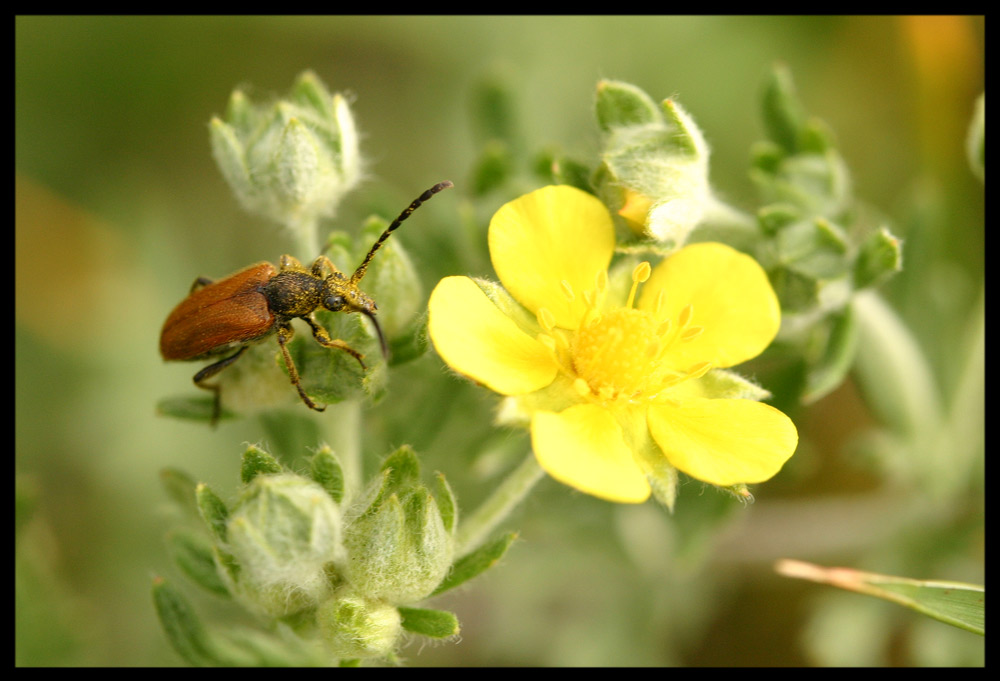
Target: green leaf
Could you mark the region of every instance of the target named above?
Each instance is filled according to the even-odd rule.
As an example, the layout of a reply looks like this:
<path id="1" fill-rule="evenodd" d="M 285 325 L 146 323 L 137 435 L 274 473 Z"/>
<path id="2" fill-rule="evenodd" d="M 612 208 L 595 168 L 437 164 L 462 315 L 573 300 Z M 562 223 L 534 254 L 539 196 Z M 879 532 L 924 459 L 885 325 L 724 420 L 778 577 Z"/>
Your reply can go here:
<path id="1" fill-rule="evenodd" d="M 647 469 L 647 479 L 650 485 L 653 498 L 663 505 L 669 512 L 673 513 L 679 488 L 678 479 L 679 478 L 677 469 L 666 461 L 665 457 L 650 456 L 649 447 L 646 447 L 645 461 Z"/>
<path id="2" fill-rule="evenodd" d="M 957 582 L 931 580 L 919 580 L 860 571 L 849 568 L 829 568 L 793 560 L 781 560 L 774 566 L 777 572 L 785 576 L 823 583 L 894 602 L 946 623 L 985 636 L 985 587 Z"/>
<path id="3" fill-rule="evenodd" d="M 774 269 L 768 273 L 772 285 L 779 299 L 783 313 L 789 313 L 802 312 L 816 306 L 819 301 L 819 285 L 818 281 L 799 272 L 792 268 L 783 265 Z"/>
<path id="4" fill-rule="evenodd" d="M 472 173 L 472 191 L 474 195 L 481 196 L 500 188 L 509 180 L 514 171 L 514 160 L 510 149 L 505 143 L 499 140 L 493 139 L 486 143 L 474 165 Z"/>
<path id="5" fill-rule="evenodd" d="M 608 131 L 615 127 L 636 126 L 662 122 L 662 116 L 656 103 L 641 89 L 628 83 L 617 81 L 602 80 L 598 83 L 595 110 L 598 125 L 603 131 Z"/>
<path id="6" fill-rule="evenodd" d="M 517 536 L 517 532 L 508 532 L 495 541 L 484 545 L 456 561 L 448 574 L 431 595 L 437 595 L 453 588 L 473 578 L 496 564 L 505 553 Z"/>
<path id="7" fill-rule="evenodd" d="M 274 633 L 260 631 L 244 627 L 236 627 L 213 632 L 220 663 L 229 666 L 252 667 L 307 667 L 326 666 L 329 662 L 328 658 L 318 646 L 301 639 L 285 624 L 279 623 Z"/>
<path id="8" fill-rule="evenodd" d="M 700 382 L 705 388 L 705 395 L 711 395 L 713 399 L 749 399 L 758 401 L 770 398 L 770 392 L 736 373 L 722 369 L 715 369 L 704 375 Z"/>
<path id="9" fill-rule="evenodd" d="M 590 180 L 594 170 L 583 163 L 567 157 L 554 157 L 550 167 L 552 183 L 570 185 L 588 193 L 594 193 Z"/>
<path id="10" fill-rule="evenodd" d="M 264 474 L 264 475 L 281 473 L 283 469 L 278 461 L 267 452 L 260 448 L 252 445 L 244 453 L 242 458 L 241 475 L 241 481 L 245 484 L 249 484 L 253 479 L 259 475 Z"/>
<path id="11" fill-rule="evenodd" d="M 427 315 L 425 311 L 415 319 L 400 335 L 389 338 L 389 365 L 396 366 L 420 358 L 429 350 L 429 344 L 427 330 Z"/>
<path id="12" fill-rule="evenodd" d="M 158 577 L 153 580 L 153 598 L 158 617 L 170 643 L 180 656 L 194 666 L 209 666 L 217 663 L 214 642 L 188 602 L 178 591 L 162 578 Z"/>
<path id="13" fill-rule="evenodd" d="M 229 591 L 219 574 L 216 566 L 212 544 L 201 534 L 176 529 L 167 536 L 168 549 L 173 559 L 184 574 L 197 584 L 214 594 L 225 597 L 229 597 Z"/>
<path id="14" fill-rule="evenodd" d="M 403 628 L 411 632 L 434 638 L 447 638 L 458 635 L 460 628 L 457 617 L 451 612 L 427 609 L 403 607 L 398 607 L 399 612 L 402 618 L 401 624 Z"/>
<path id="15" fill-rule="evenodd" d="M 156 408 L 159 415 L 180 419 L 210 423 L 213 417 L 214 399 L 210 397 L 175 397 L 171 398 L 165 398 L 159 401 Z M 235 418 L 235 413 L 222 407 L 218 421 L 229 420 Z"/>
<path id="16" fill-rule="evenodd" d="M 338 503 L 344 498 L 344 473 L 339 461 L 333 451 L 327 446 L 323 446 L 311 460 L 311 478 L 322 486 L 334 501 Z"/>
<path id="17" fill-rule="evenodd" d="M 457 524 L 458 508 L 453 492 L 443 473 L 437 473 L 435 481 L 435 496 L 445 530 L 450 533 L 453 533 Z"/>
<path id="18" fill-rule="evenodd" d="M 846 375 L 852 367 L 858 343 L 858 330 L 852 310 L 849 306 L 837 313 L 833 314 L 824 350 L 821 358 L 810 366 L 806 379 L 805 391 L 802 397 L 803 402 L 807 404 L 813 403 L 828 394 L 840 385 Z"/>
<path id="19" fill-rule="evenodd" d="M 911 331 L 895 311 L 880 297 L 869 289 L 855 295 L 851 303 L 858 326 L 858 344 L 864 350 L 855 356 L 855 374 L 863 390 L 868 404 L 878 417 L 897 434 L 915 443 L 928 444 L 939 434 L 944 412 L 941 396 L 929 360 Z"/>
<path id="20" fill-rule="evenodd" d="M 801 219 L 801 211 L 795 206 L 791 204 L 777 203 L 759 208 L 757 216 L 760 227 L 765 234 L 770 236 L 776 234 L 782 229 L 797 222 Z"/>
<path id="21" fill-rule="evenodd" d="M 858 289 L 875 286 L 902 269 L 902 243 L 884 227 L 869 235 L 862 244 L 853 268 L 854 287 Z"/>
<path id="22" fill-rule="evenodd" d="M 321 120 L 332 120 L 336 117 L 332 105 L 332 97 L 323 83 L 314 72 L 308 70 L 303 72 L 297 77 L 290 94 L 292 100 L 302 107 L 312 110 Z"/>
<path id="23" fill-rule="evenodd" d="M 196 496 L 198 508 L 202 518 L 215 538 L 224 543 L 227 539 L 227 524 L 229 512 L 223 500 L 219 497 L 205 484 L 201 482 L 196 489 Z"/>
<path id="24" fill-rule="evenodd" d="M 383 461 L 380 470 L 388 475 L 383 489 L 386 494 L 406 489 L 419 483 L 420 477 L 420 463 L 415 451 L 409 445 L 404 445 L 391 454 Z"/>
<path id="25" fill-rule="evenodd" d="M 515 92 L 504 75 L 496 72 L 478 84 L 473 93 L 472 110 L 472 120 L 478 137 L 482 142 L 499 141 L 511 150 L 520 146 L 521 136 L 519 129 Z"/>
<path id="26" fill-rule="evenodd" d="M 763 116 L 768 138 L 779 145 L 791 155 L 799 151 L 799 135 L 805 123 L 805 113 L 796 93 L 789 70 L 782 65 L 776 65 L 771 72 L 765 86 L 763 97 Z"/>
<path id="27" fill-rule="evenodd" d="M 160 470 L 160 480 L 169 497 L 186 512 L 196 517 L 197 515 L 196 496 L 195 492 L 197 485 L 196 480 L 182 470 L 170 467 Z"/>
<path id="28" fill-rule="evenodd" d="M 171 585 L 161 578 L 155 578 L 153 585 L 154 603 L 162 626 L 172 646 L 186 661 L 195 666 L 316 666 L 326 662 L 319 649 L 303 641 L 284 625 L 279 624 L 275 635 L 246 628 L 236 628 L 219 631 L 210 631 L 202 623 L 187 600 Z"/>

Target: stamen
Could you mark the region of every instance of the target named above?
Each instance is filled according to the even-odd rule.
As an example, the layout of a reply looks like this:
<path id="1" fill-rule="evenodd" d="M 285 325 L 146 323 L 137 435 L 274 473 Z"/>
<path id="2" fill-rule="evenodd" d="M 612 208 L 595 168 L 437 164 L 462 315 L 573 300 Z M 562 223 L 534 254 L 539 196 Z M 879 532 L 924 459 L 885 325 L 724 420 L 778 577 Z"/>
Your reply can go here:
<path id="1" fill-rule="evenodd" d="M 645 282 L 650 277 L 651 269 L 649 263 L 644 261 L 635 267 L 632 273 L 632 279 L 633 283 L 627 301 L 625 308 L 632 309 L 639 283 Z"/>
<path id="2" fill-rule="evenodd" d="M 591 392 L 589 386 L 585 380 L 579 377 L 574 380 L 573 384 L 573 388 L 583 397 L 589 396 Z"/>
<path id="3" fill-rule="evenodd" d="M 581 324 L 581 328 L 591 326 L 600 322 L 602 318 L 601 314 L 595 307 L 589 307 Z"/>
<path id="4" fill-rule="evenodd" d="M 575 298 L 575 294 L 573 289 L 571 285 L 567 280 L 564 279 L 560 281 L 560 286 L 564 295 L 568 302 L 573 302 Z"/>
<path id="5" fill-rule="evenodd" d="M 539 324 L 547 331 L 551 331 L 555 326 L 555 321 L 554 316 L 548 308 L 543 307 L 538 310 L 537 316 Z"/>
<path id="6" fill-rule="evenodd" d="M 701 326 L 693 326 L 684 330 L 680 335 L 680 339 L 683 341 L 688 341 L 699 336 L 704 332 L 705 328 Z"/>
<path id="7" fill-rule="evenodd" d="M 712 369 L 712 363 L 707 361 L 698 363 L 689 368 L 688 373 L 686 378 L 691 379 L 696 379 L 705 375 L 708 371 Z"/>
<path id="8" fill-rule="evenodd" d="M 642 283 L 648 280 L 651 274 L 651 267 L 649 263 L 644 261 L 637 265 L 632 274 L 632 278 L 634 282 Z"/>
<path id="9" fill-rule="evenodd" d="M 678 320 L 679 326 L 683 328 L 687 326 L 691 319 L 693 315 L 693 306 L 689 303 L 682 309 L 679 315 Z"/>
<path id="10" fill-rule="evenodd" d="M 666 289 L 661 288 L 658 292 L 654 310 L 654 317 L 658 319 L 663 317 L 663 312 L 666 302 Z"/>
<path id="11" fill-rule="evenodd" d="M 604 293 L 608 286 L 608 277 L 607 270 L 603 269 L 598 271 L 596 279 L 596 291 L 599 295 Z"/>

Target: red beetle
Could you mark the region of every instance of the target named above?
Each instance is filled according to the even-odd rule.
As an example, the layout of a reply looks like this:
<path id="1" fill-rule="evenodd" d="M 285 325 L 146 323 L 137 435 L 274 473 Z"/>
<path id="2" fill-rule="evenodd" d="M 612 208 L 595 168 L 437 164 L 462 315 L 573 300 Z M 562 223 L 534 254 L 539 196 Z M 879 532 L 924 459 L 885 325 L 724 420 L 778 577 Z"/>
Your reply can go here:
<path id="1" fill-rule="evenodd" d="M 374 244 L 356 271 L 348 279 L 326 256 L 320 255 L 308 270 L 290 255 L 282 255 L 279 269 L 266 262 L 255 264 L 219 281 L 202 278 L 196 280 L 189 295 L 169 315 L 161 331 L 160 350 L 164 360 L 200 360 L 228 355 L 198 371 L 193 379 L 196 386 L 214 392 L 212 423 L 216 423 L 220 415 L 220 385 L 205 382 L 236 361 L 251 343 L 263 340 L 275 332 L 291 381 L 307 407 L 323 412 L 305 393 L 287 345 L 294 335 L 290 320 L 298 317 L 310 325 L 315 340 L 324 347 L 343 350 L 354 357 L 365 367 L 362 356 L 341 339 L 332 339 L 326 329 L 312 317 L 318 309 L 362 313 L 371 319 L 378 334 L 383 353 L 386 354 L 386 343 L 375 316 L 376 304 L 358 285 L 376 252 L 390 235 L 412 212 L 436 193 L 454 185 L 446 180 L 429 189 L 416 199 L 395 219 Z"/>

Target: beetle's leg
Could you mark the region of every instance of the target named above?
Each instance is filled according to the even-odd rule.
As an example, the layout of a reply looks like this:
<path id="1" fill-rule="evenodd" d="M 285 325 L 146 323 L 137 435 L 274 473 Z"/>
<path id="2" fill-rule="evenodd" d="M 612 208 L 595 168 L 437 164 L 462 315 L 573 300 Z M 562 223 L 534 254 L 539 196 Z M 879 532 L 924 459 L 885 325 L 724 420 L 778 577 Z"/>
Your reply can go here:
<path id="1" fill-rule="evenodd" d="M 306 271 L 299 260 L 290 255 L 285 254 L 279 259 L 280 271 Z"/>
<path id="2" fill-rule="evenodd" d="M 230 356 L 205 367 L 195 374 L 193 381 L 200 388 L 214 392 L 213 410 L 211 424 L 214 428 L 217 423 L 221 414 L 221 387 L 217 384 L 206 384 L 204 381 L 214 376 L 237 360 L 246 350 L 248 346 L 243 346 L 237 352 Z"/>
<path id="3" fill-rule="evenodd" d="M 324 411 L 326 407 L 318 407 L 308 396 L 302 388 L 299 375 L 286 345 L 294 336 L 294 331 L 289 323 L 278 327 L 277 336 L 278 342 L 292 383 L 296 388 L 303 402 L 311 409 L 318 411 Z"/>
<path id="4" fill-rule="evenodd" d="M 319 344 L 327 348 L 343 350 L 355 358 L 360 364 L 363 370 L 367 368 L 362 358 L 364 356 L 352 348 L 344 341 L 339 339 L 333 340 L 325 328 L 317 322 L 309 315 L 301 318 L 307 322 L 312 329 L 314 337 Z"/>
<path id="5" fill-rule="evenodd" d="M 340 273 L 340 271 L 326 255 L 320 255 L 313 261 L 311 268 L 311 272 L 314 276 L 326 279 L 331 274 Z"/>
<path id="6" fill-rule="evenodd" d="M 201 276 L 197 278 L 191 286 L 190 293 L 193 293 L 198 290 L 214 282 L 214 280 L 210 278 Z"/>

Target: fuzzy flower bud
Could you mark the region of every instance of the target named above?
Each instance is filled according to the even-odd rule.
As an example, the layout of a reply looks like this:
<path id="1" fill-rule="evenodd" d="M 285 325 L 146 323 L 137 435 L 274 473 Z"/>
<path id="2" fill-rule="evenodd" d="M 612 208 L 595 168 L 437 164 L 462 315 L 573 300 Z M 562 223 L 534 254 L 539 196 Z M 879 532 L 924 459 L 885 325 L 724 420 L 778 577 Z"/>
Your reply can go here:
<path id="1" fill-rule="evenodd" d="M 239 567 L 237 571 L 222 571 L 233 582 L 231 591 L 242 597 L 253 608 L 272 616 L 283 616 L 317 604 L 329 595 L 329 572 L 331 564 L 341 553 L 341 517 L 339 508 L 319 484 L 297 475 L 281 474 L 277 475 L 259 475 L 248 485 L 229 516 L 227 524 L 228 552 Z"/>
<path id="2" fill-rule="evenodd" d="M 366 291 L 379 303 L 379 318 L 386 337 L 392 339 L 402 334 L 423 310 L 426 298 L 418 272 L 400 239 L 390 239 L 385 244 L 368 269 L 365 280 Z M 357 241 L 366 249 L 390 225 L 385 219 L 373 216 L 367 220 Z M 364 257 L 363 251 L 355 257 Z"/>
<path id="3" fill-rule="evenodd" d="M 269 105 L 253 105 L 239 89 L 231 95 L 225 121 L 214 117 L 210 126 L 213 153 L 223 175 L 246 210 L 291 226 L 314 223 L 319 217 L 331 216 L 344 195 L 356 185 L 361 176 L 361 162 L 356 127 L 346 100 L 341 94 L 331 95 L 314 73 L 306 72 L 300 75 L 288 98 Z"/>
<path id="4" fill-rule="evenodd" d="M 603 166 L 598 175 L 598 188 L 602 196 L 632 230 L 647 237 L 681 246 L 692 229 L 703 220 L 712 203 L 708 177 L 709 149 L 702 133 L 688 113 L 677 102 L 667 99 L 658 108 L 642 90 L 626 83 L 603 81 L 598 86 L 596 109 L 598 123 L 604 132 Z"/>
<path id="5" fill-rule="evenodd" d="M 401 616 L 396 608 L 385 603 L 371 600 L 352 594 L 345 594 L 330 599 L 317 608 L 316 621 L 320 635 L 333 655 L 340 659 L 362 659 L 386 656 L 393 651 L 401 633 Z"/>
<path id="6" fill-rule="evenodd" d="M 453 555 L 453 541 L 438 505 L 431 493 L 419 481 L 419 469 L 416 457 L 410 448 L 402 448 L 388 458 L 383 465 L 381 478 L 372 486 L 345 530 L 345 544 L 348 554 L 346 565 L 347 578 L 355 588 L 369 598 L 380 599 L 395 604 L 413 603 L 430 595 L 448 573 Z"/>

